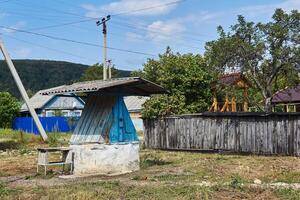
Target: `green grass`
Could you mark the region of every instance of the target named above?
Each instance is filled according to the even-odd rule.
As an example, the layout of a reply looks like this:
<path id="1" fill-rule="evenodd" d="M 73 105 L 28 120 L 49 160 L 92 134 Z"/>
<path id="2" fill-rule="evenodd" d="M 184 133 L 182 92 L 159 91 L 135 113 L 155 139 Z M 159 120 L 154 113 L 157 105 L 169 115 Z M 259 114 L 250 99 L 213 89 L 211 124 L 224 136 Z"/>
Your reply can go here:
<path id="1" fill-rule="evenodd" d="M 276 197 L 277 195 L 280 198 L 288 200 L 300 200 L 300 190 L 294 190 L 290 188 L 288 189 L 283 189 L 275 190 Z"/>

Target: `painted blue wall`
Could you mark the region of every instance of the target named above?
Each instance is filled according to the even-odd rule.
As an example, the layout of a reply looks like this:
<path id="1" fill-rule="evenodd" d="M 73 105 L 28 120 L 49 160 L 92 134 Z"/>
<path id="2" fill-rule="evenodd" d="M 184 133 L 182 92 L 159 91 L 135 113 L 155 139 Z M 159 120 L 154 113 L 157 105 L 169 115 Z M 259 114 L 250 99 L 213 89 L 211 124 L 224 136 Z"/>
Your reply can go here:
<path id="1" fill-rule="evenodd" d="M 130 117 L 129 113 L 125 104 L 122 96 L 118 96 L 115 104 L 112 111 L 113 115 L 113 122 L 109 135 L 110 143 L 127 142 L 138 141 L 136 130 Z"/>

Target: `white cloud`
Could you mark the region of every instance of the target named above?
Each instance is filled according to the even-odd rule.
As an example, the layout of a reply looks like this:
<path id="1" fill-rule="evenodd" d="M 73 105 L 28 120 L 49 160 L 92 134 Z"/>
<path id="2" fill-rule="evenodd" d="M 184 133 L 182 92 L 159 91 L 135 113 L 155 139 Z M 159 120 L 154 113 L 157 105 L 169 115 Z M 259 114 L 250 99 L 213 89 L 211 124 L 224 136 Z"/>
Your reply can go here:
<path id="1" fill-rule="evenodd" d="M 176 37 L 177 41 L 179 36 L 185 31 L 185 27 L 179 21 L 175 20 L 165 21 L 160 21 L 160 20 L 154 22 L 147 27 L 148 33 L 148 37 L 154 41 L 158 42 L 163 41 L 169 41 L 174 40 L 174 37 Z"/>
<path id="2" fill-rule="evenodd" d="M 32 51 L 30 48 L 22 47 L 20 47 L 16 49 L 15 52 L 15 56 L 19 58 L 27 58 L 30 54 Z"/>
<path id="3" fill-rule="evenodd" d="M 131 42 L 137 42 L 145 39 L 145 37 L 143 35 L 131 32 L 127 32 L 126 35 L 127 40 Z"/>
<path id="4" fill-rule="evenodd" d="M 169 13 L 172 10 L 178 5 L 177 3 L 171 4 L 164 6 L 162 5 L 174 2 L 176 0 L 120 0 L 108 4 L 103 6 L 97 6 L 92 4 L 88 4 L 82 5 L 83 8 L 87 10 L 86 16 L 90 17 L 94 17 L 96 18 L 105 16 L 107 14 L 112 14 L 123 13 L 127 15 L 137 16 L 156 15 L 160 15 Z M 152 8 L 150 9 L 141 10 L 145 8 Z"/>

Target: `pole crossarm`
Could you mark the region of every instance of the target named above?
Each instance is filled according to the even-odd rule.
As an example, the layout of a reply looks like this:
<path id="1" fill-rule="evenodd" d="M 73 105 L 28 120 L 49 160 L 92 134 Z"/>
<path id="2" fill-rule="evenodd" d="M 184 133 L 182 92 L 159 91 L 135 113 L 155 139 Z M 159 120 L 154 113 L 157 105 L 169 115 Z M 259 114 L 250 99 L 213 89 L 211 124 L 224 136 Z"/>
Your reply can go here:
<path id="1" fill-rule="evenodd" d="M 96 22 L 97 26 L 103 25 L 102 26 L 102 32 L 104 37 L 103 42 L 103 80 L 107 80 L 107 30 L 106 22 L 110 20 L 110 15 L 109 15 L 106 17 L 102 18 L 102 20 Z M 109 75 L 109 79 L 111 79 L 111 71 L 110 71 Z M 109 65 L 108 68 L 109 66 L 109 70 L 111 70 Z"/>
<path id="2" fill-rule="evenodd" d="M 34 108 L 31 106 L 29 98 L 27 93 L 20 78 L 12 61 L 7 50 L 6 49 L 3 42 L 0 39 L 0 48 L 6 61 L 10 71 L 15 81 L 23 99 L 24 100 L 33 119 L 41 136 L 45 142 L 48 138 L 48 137 L 42 125 Z"/>

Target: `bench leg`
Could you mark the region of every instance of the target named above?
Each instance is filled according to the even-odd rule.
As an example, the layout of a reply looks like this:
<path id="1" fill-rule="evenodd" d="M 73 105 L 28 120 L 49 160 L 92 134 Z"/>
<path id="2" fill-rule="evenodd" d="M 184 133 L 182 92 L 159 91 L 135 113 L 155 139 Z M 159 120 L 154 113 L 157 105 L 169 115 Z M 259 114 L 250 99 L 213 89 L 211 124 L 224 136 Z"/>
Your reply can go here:
<path id="1" fill-rule="evenodd" d="M 45 165 L 44 168 L 44 174 L 46 177 L 47 173 L 47 165 Z"/>

